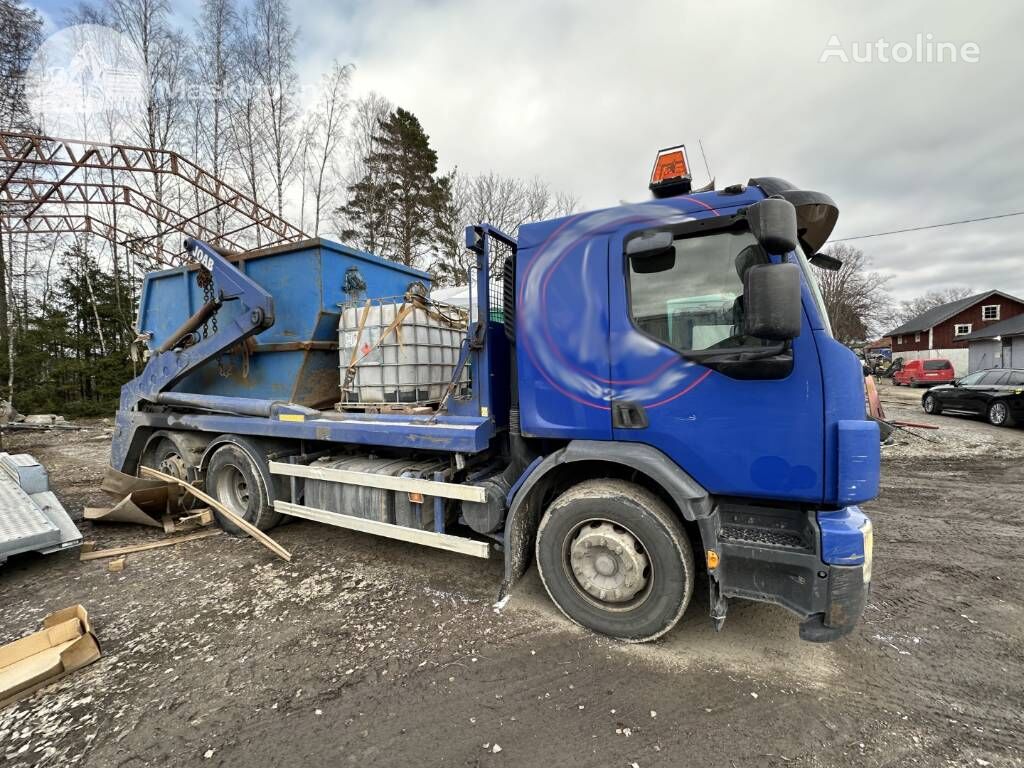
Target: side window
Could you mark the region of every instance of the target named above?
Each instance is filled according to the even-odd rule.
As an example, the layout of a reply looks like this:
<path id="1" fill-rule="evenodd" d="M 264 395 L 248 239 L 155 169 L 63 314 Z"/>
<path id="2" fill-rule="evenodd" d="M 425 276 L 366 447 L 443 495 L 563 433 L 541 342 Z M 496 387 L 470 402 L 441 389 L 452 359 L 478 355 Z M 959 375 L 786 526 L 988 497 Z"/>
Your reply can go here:
<path id="1" fill-rule="evenodd" d="M 1001 385 L 1007 382 L 1010 373 L 1006 371 L 988 371 L 980 381 L 981 384 L 991 386 Z"/>
<path id="2" fill-rule="evenodd" d="M 628 288 L 632 320 L 640 330 L 682 352 L 742 347 L 761 347 L 768 342 L 743 335 L 743 275 L 750 266 L 767 262 L 767 257 L 749 232 L 720 232 L 675 239 L 672 251 L 664 255 L 628 258 Z"/>
<path id="3" fill-rule="evenodd" d="M 960 380 L 960 384 L 966 386 L 978 384 L 981 380 L 984 375 L 984 372 L 977 372 L 964 377 Z"/>
<path id="4" fill-rule="evenodd" d="M 1024 385 L 1024 371 L 1012 371 L 1010 375 L 1009 384 L 1016 386 L 1020 386 Z"/>

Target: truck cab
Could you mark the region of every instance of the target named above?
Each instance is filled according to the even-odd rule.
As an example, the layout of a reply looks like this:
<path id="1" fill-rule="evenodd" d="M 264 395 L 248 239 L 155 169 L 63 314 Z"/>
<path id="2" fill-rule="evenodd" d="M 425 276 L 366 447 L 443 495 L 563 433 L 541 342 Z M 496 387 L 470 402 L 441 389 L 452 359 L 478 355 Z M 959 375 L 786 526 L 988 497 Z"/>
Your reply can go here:
<path id="1" fill-rule="evenodd" d="M 877 425 L 865 417 L 863 376 L 855 354 L 835 340 L 810 265 L 833 229 L 839 211 L 830 197 L 769 177 L 717 190 L 692 191 L 683 147 L 660 151 L 650 185 L 655 199 L 521 226 L 516 239 L 483 222 L 466 228 L 474 306 L 464 316 L 462 345 L 432 346 L 386 350 L 380 346 L 392 331 L 420 316 L 405 339 L 451 338 L 455 315 L 429 299 L 429 276 L 325 240 L 229 257 L 199 241 L 188 241 L 193 263 L 146 276 L 138 332 L 148 343 L 146 369 L 123 388 L 112 447 L 111 470 L 123 479 L 147 466 L 196 484 L 261 530 L 289 515 L 481 557 L 499 554 L 505 562 L 504 595 L 534 562 L 553 601 L 570 620 L 611 637 L 636 642 L 660 638 L 684 615 L 697 584 L 708 590 L 711 619 L 720 630 L 734 597 L 782 605 L 799 617 L 801 638 L 828 641 L 850 632 L 863 611 L 871 579 L 872 527 L 858 505 L 877 495 L 880 451 Z M 374 371 L 374 387 L 360 388 L 360 366 L 415 357 L 430 359 L 428 384 L 407 400 L 382 369 Z M 393 380 L 427 372 L 398 361 Z M 370 334 L 368 317 L 392 318 Z M 369 391 L 387 402 L 359 402 Z"/>
<path id="2" fill-rule="evenodd" d="M 694 549 L 692 561 L 709 574 L 713 620 L 723 621 L 729 596 L 779 603 L 804 617 L 801 634 L 808 639 L 828 639 L 848 631 L 861 611 L 870 576 L 871 524 L 856 505 L 878 492 L 878 428 L 864 418 L 863 381 L 855 354 L 835 340 L 809 262 L 832 228 L 838 211 L 826 195 L 802 191 L 779 179 L 756 179 L 722 191 L 687 194 L 521 227 L 517 257 L 515 342 L 521 430 L 525 438 L 568 442 L 559 460 L 587 463 L 589 473 L 607 473 L 646 488 L 662 500 Z M 608 608 L 608 623 L 594 611 L 589 625 L 608 632 L 642 597 L 656 557 L 637 532 L 617 521 L 596 517 L 557 533 L 558 542 L 546 542 L 543 527 L 536 543 L 538 562 L 552 598 L 570 615 L 587 615 L 587 603 Z M 792 207 L 796 220 L 793 242 L 770 247 L 752 231 L 749 213 L 766 199 Z M 796 305 L 791 329 L 751 328 L 750 308 L 761 301 L 778 309 L 786 302 Z M 756 279 L 780 269 L 789 264 L 794 290 L 788 297 Z M 603 547 L 584 534 L 594 522 L 609 535 Z M 669 542 L 678 531 L 668 529 L 660 538 Z M 629 599 L 611 596 L 613 584 Z M 558 556 L 545 550 L 562 550 L 561 580 Z M 668 558 L 689 564 L 685 553 Z M 646 554 L 636 563 L 632 550 Z M 624 577 L 638 567 L 639 578 Z"/>

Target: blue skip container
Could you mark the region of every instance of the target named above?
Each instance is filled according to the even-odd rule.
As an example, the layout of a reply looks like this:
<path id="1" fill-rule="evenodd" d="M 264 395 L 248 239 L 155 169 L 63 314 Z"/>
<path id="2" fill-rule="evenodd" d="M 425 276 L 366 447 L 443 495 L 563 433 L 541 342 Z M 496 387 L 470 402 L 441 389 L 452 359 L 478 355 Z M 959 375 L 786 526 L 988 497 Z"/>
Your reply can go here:
<path id="1" fill-rule="evenodd" d="M 233 263 L 273 296 L 275 317 L 274 325 L 201 367 L 174 386 L 172 391 L 288 401 L 314 408 L 330 407 L 339 401 L 338 328 L 343 305 L 378 298 L 404 295 L 411 283 L 419 281 L 430 288 L 429 274 L 322 238 L 244 253 Z M 190 265 L 147 274 L 143 282 L 136 331 L 151 335 L 150 349 L 157 348 L 205 302 L 203 290 L 197 283 L 198 268 Z M 229 322 L 239 311 L 235 302 L 227 301 L 215 317 L 217 324 Z M 213 333 L 213 320 L 207 324 L 207 331 Z"/>

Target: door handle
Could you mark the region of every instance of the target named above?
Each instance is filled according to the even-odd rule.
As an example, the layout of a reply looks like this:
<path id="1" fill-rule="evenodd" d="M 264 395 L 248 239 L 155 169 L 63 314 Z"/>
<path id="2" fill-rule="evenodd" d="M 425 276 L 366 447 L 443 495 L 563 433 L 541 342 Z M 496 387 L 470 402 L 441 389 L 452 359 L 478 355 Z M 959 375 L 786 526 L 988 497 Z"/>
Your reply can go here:
<path id="1" fill-rule="evenodd" d="M 648 420 L 645 409 L 640 405 L 631 401 L 614 401 L 612 405 L 612 410 L 613 428 L 620 429 L 643 429 L 648 427 Z"/>

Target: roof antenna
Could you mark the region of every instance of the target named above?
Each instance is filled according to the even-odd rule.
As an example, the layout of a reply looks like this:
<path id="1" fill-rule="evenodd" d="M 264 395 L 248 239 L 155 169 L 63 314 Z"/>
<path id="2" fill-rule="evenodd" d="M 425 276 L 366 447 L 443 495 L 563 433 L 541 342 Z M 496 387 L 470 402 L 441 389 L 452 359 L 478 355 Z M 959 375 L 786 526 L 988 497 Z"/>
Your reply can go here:
<path id="1" fill-rule="evenodd" d="M 715 179 L 712 175 L 708 160 L 704 150 L 702 142 L 700 138 L 698 138 L 698 143 L 706 169 L 707 174 L 710 180 L 707 185 L 695 191 L 701 192 L 714 191 L 715 187 Z"/>

